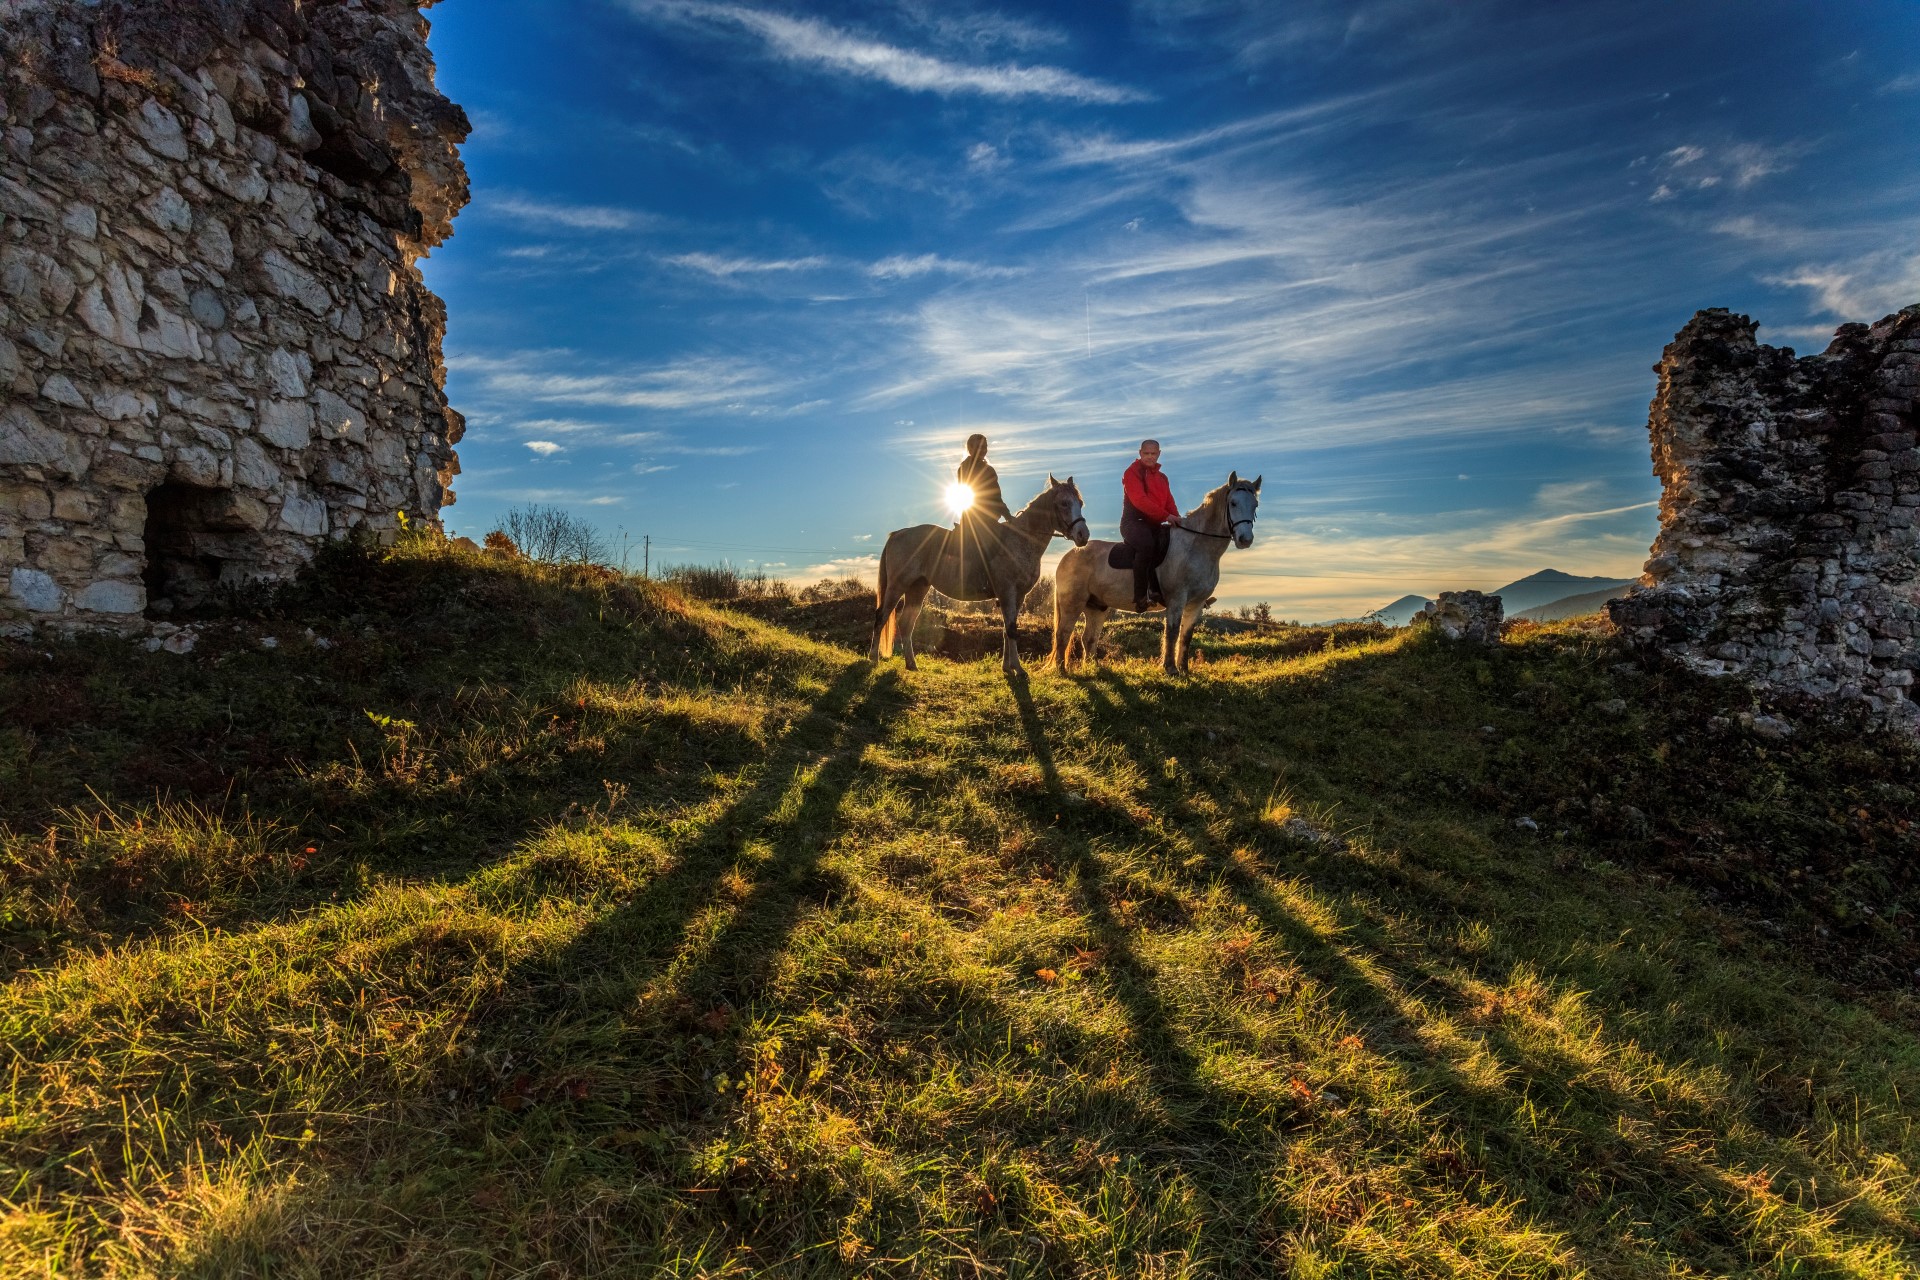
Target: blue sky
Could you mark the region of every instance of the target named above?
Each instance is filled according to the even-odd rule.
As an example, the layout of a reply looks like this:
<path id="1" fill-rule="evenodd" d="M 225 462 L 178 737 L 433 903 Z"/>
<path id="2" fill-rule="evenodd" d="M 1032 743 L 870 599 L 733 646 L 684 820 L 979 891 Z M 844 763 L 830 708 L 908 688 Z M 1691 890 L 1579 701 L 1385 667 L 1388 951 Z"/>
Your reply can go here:
<path id="1" fill-rule="evenodd" d="M 1819 351 L 1838 322 L 1874 319 L 1920 296 L 1920 5 L 1883 2 L 1497 3 L 1415 0 L 1344 3 L 1188 0 L 984 7 L 926 1 L 796 6 L 753 0 L 455 0 L 430 10 L 441 87 L 470 112 L 473 201 L 423 270 L 450 307 L 448 394 L 470 420 L 449 528 L 478 537 L 523 502 L 563 505 L 620 539 L 653 535 L 654 563 L 730 561 L 798 579 L 865 571 L 889 529 L 941 517 L 940 493 L 973 430 L 987 432 L 1010 502 L 1023 503 L 1051 471 L 1079 479 L 1098 537 L 1117 527 L 1120 474 L 1143 435 L 1161 438 L 1176 496 L 1189 505 L 1234 469 L 1266 479 L 1255 547 L 1228 553 L 1221 596 L 1304 619 L 1359 612 L 1410 590 L 1489 587 L 1548 565 L 1578 574 L 1636 575 L 1657 524 L 1644 425 L 1658 352 L 1697 307 L 1731 306 L 1761 320 L 1763 340 Z"/>

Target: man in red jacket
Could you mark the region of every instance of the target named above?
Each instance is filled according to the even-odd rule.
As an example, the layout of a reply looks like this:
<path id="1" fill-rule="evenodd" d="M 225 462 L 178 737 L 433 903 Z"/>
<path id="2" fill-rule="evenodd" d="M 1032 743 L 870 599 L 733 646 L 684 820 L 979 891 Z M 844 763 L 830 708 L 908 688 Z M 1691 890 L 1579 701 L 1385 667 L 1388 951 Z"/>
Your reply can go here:
<path id="1" fill-rule="evenodd" d="M 1166 553 L 1169 527 L 1180 527 L 1181 516 L 1159 464 L 1161 449 L 1157 440 L 1148 439 L 1141 443 L 1138 459 L 1129 466 L 1123 477 L 1124 498 L 1121 525 L 1122 538 L 1133 551 L 1134 609 L 1143 613 L 1150 603 L 1149 594 L 1154 584 L 1153 571 Z"/>

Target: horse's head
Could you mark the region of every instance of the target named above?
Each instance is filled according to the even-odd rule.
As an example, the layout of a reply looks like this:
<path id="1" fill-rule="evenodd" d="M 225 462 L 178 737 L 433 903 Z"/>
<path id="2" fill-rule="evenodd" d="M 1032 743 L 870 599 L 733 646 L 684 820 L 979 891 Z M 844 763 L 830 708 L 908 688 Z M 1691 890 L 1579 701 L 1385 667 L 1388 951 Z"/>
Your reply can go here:
<path id="1" fill-rule="evenodd" d="M 1071 475 L 1064 481 L 1056 480 L 1049 472 L 1048 479 L 1049 490 L 1045 499 L 1052 504 L 1054 520 L 1052 532 L 1056 535 L 1070 538 L 1076 546 L 1085 546 L 1090 537 L 1090 530 L 1084 517 L 1082 497 Z"/>
<path id="2" fill-rule="evenodd" d="M 1258 506 L 1258 497 L 1263 477 L 1257 477 L 1250 481 L 1238 478 L 1237 470 L 1230 472 L 1226 488 L 1226 503 L 1230 532 L 1234 545 L 1242 550 L 1250 547 L 1253 541 L 1252 527 Z"/>

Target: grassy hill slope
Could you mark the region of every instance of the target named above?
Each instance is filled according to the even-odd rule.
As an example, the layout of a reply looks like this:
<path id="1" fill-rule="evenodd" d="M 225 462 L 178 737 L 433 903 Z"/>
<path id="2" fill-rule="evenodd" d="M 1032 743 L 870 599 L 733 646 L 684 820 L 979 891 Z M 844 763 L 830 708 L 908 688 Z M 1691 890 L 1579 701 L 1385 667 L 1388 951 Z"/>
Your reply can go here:
<path id="1" fill-rule="evenodd" d="M 1009 685 L 991 662 L 872 668 L 848 649 L 608 575 L 469 558 L 424 541 L 380 561 L 339 560 L 257 621 L 209 633 L 194 654 L 142 653 L 114 640 L 0 647 L 0 1054 L 0 1273 L 336 1275 L 1911 1275 L 1920 1258 L 1917 1034 L 1912 750 L 1838 730 L 1764 741 L 1740 730 L 1738 688 L 1643 671 L 1578 627 L 1525 629 L 1490 655 L 1378 630 L 1214 637 L 1190 681 L 1127 659 L 1096 675 Z M 1146 628 L 1119 628 L 1119 651 L 1145 649 Z"/>

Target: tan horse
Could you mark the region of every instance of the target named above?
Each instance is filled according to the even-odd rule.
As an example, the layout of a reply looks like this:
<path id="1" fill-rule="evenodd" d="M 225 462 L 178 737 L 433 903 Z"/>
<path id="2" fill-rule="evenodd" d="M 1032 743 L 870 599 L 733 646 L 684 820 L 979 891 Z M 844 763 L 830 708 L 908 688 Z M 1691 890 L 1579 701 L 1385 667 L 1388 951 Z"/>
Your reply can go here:
<path id="1" fill-rule="evenodd" d="M 1166 611 L 1161 660 L 1168 675 L 1188 670 L 1191 633 L 1219 583 L 1221 559 L 1229 543 L 1244 549 L 1251 545 L 1261 477 L 1243 481 L 1235 472 L 1184 518 L 1183 526 L 1170 530 L 1168 554 L 1157 569 Z M 1118 543 L 1095 540 L 1066 553 L 1055 570 L 1055 616 L 1051 662 L 1056 670 L 1067 671 L 1073 634 L 1084 610 L 1086 621 L 1080 647 L 1089 664 L 1096 661 L 1098 639 L 1112 608 L 1132 608 L 1133 582 L 1132 568 L 1114 569 L 1108 558 Z"/>
<path id="2" fill-rule="evenodd" d="M 880 558 L 871 657 L 876 663 L 892 655 L 896 630 L 902 638 L 906 669 L 917 670 L 912 636 L 919 612 L 931 588 L 955 600 L 999 600 L 1004 618 L 1003 668 L 1009 676 L 1024 674 L 1017 651 L 1017 619 L 1023 599 L 1039 580 L 1041 560 L 1053 536 L 1064 536 L 1083 546 L 1090 537 L 1080 493 L 1071 477 L 1059 482 L 1049 473 L 1047 489 L 1003 524 L 964 518 L 957 530 L 925 524 L 891 532 Z"/>

